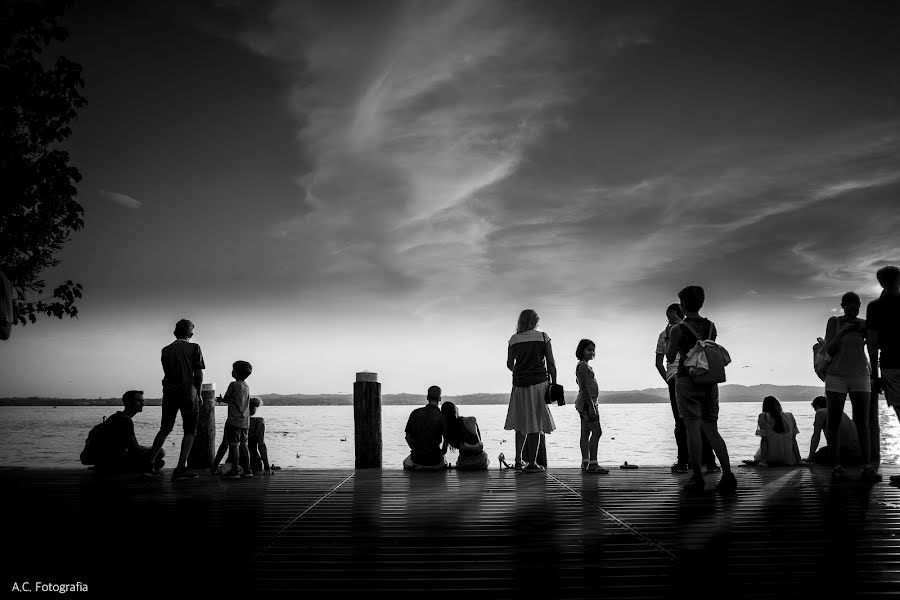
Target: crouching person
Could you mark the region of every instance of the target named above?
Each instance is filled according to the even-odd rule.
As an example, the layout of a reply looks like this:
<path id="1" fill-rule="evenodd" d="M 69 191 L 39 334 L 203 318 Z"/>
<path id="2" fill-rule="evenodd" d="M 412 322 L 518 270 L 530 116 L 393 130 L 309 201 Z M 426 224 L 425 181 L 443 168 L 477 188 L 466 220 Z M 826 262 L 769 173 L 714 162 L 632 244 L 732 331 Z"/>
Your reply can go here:
<path id="1" fill-rule="evenodd" d="M 164 464 L 164 450 L 161 449 L 151 464 L 151 447 L 138 444 L 135 434 L 133 417 L 142 411 L 144 403 L 143 391 L 131 390 L 125 393 L 122 398 L 124 410 L 115 413 L 93 428 L 90 432 L 80 457 L 83 464 L 92 465 L 97 472 L 106 473 L 141 473 L 156 477 Z"/>

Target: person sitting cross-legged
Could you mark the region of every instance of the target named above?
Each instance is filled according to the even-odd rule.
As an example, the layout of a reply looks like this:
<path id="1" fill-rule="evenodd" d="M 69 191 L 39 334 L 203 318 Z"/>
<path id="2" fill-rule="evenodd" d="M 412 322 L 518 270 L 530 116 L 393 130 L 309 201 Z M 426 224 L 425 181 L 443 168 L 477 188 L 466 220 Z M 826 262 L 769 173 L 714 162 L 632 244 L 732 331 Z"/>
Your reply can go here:
<path id="1" fill-rule="evenodd" d="M 125 409 L 108 417 L 91 431 L 86 445 L 80 456 L 81 462 L 86 465 L 92 465 L 97 473 L 142 473 L 156 477 L 164 465 L 165 450 L 161 448 L 151 462 L 151 448 L 139 444 L 135 435 L 133 417 L 142 411 L 144 404 L 143 391 L 129 390 L 121 398 Z"/>
<path id="2" fill-rule="evenodd" d="M 413 410 L 409 417 L 406 427 L 406 441 L 412 452 L 403 460 L 403 468 L 409 470 L 438 470 L 447 468 L 441 448 L 444 427 L 442 414 L 439 405 L 441 401 L 441 388 L 437 386 L 430 386 L 427 392 L 427 405 Z"/>

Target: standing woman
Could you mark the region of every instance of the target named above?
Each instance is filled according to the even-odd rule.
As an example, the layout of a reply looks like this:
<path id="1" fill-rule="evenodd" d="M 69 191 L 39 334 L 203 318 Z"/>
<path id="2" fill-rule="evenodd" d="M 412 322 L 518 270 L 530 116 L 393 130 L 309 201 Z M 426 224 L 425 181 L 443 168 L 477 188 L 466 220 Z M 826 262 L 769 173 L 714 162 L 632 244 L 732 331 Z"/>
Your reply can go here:
<path id="1" fill-rule="evenodd" d="M 826 370 L 825 387 L 826 395 L 828 440 L 838 440 L 841 419 L 846 399 L 849 394 L 852 407 L 852 418 L 857 429 L 863 463 L 862 478 L 874 482 L 881 479 L 870 463 L 871 451 L 869 422 L 870 371 L 865 352 L 866 336 L 865 321 L 858 317 L 861 305 L 860 297 L 855 292 L 846 292 L 840 302 L 845 315 L 830 317 L 827 323 L 825 338 L 826 350 L 831 358 Z M 830 442 L 829 446 L 833 467 L 833 479 L 840 479 L 845 473 L 840 461 L 840 444 Z"/>
<path id="2" fill-rule="evenodd" d="M 513 373 L 512 388 L 505 429 L 516 431 L 516 451 L 515 466 L 519 468 L 524 465 L 525 472 L 540 472 L 545 470 L 537 461 L 542 434 L 551 433 L 556 427 L 545 400 L 549 384 L 548 373 L 554 385 L 558 379 L 549 336 L 535 329 L 539 321 L 537 313 L 531 309 L 525 309 L 519 315 L 516 332 L 508 342 L 507 368 Z"/>

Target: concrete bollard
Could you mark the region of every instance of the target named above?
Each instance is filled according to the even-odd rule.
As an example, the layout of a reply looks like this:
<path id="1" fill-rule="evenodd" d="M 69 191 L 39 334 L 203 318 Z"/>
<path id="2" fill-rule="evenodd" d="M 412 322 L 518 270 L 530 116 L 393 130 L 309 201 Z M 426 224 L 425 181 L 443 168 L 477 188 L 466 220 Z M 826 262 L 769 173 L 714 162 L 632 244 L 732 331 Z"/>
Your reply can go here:
<path id="1" fill-rule="evenodd" d="M 188 468 L 207 469 L 211 467 L 216 450 L 215 419 L 215 402 L 216 388 L 215 383 L 203 383 L 201 387 L 201 397 L 199 403 L 199 420 L 196 434 L 187 463 Z"/>
<path id="2" fill-rule="evenodd" d="M 356 373 L 356 380 L 354 384 L 354 414 L 355 436 L 355 469 L 382 468 L 382 436 L 380 384 L 377 380 L 377 373 L 365 371 Z"/>

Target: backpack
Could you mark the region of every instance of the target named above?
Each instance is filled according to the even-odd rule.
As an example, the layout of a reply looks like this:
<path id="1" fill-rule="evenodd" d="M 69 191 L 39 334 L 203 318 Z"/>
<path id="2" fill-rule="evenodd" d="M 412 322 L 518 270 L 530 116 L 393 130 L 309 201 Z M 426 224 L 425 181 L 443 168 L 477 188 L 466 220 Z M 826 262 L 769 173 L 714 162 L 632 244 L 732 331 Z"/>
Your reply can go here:
<path id="1" fill-rule="evenodd" d="M 819 337 L 812 348 L 813 352 L 813 364 L 816 375 L 823 381 L 825 381 L 827 367 L 831 360 L 831 356 L 827 353 L 824 339 Z"/>
<path id="2" fill-rule="evenodd" d="M 716 342 L 710 339 L 704 340 L 698 334 L 689 324 L 682 321 L 681 325 L 685 326 L 694 336 L 697 340 L 694 346 L 685 356 L 683 364 L 688 370 L 693 382 L 699 384 L 705 384 L 722 383 L 726 381 L 725 368 L 731 361 L 728 351 Z"/>
<path id="3" fill-rule="evenodd" d="M 102 422 L 94 426 L 89 432 L 85 442 L 85 446 L 80 455 L 80 460 L 83 465 L 94 465 L 103 454 L 109 442 L 110 426 L 110 418 L 105 418 Z"/>

